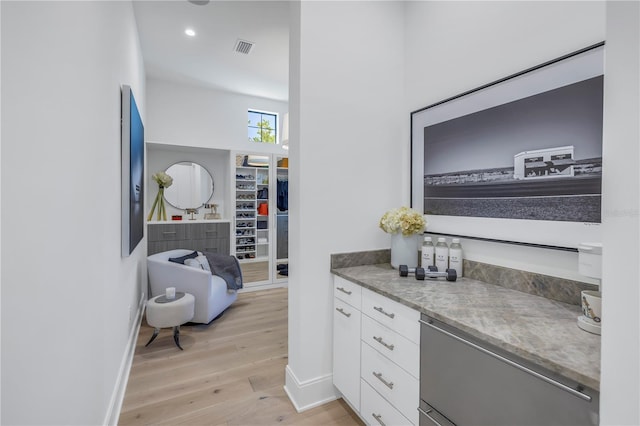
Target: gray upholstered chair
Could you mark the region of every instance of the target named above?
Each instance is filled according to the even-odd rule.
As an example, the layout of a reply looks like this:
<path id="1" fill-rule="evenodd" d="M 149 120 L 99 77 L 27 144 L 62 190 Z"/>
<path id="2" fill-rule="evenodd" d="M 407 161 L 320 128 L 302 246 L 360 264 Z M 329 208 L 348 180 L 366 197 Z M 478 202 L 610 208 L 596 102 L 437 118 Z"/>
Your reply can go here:
<path id="1" fill-rule="evenodd" d="M 174 258 L 193 253 L 193 250 L 181 249 L 176 249 L 148 256 L 148 269 L 150 292 L 150 297 L 164 294 L 167 287 L 175 287 L 177 292 L 191 293 L 195 298 L 195 313 L 192 322 L 201 323 L 208 323 L 219 315 L 237 299 L 237 290 L 228 290 L 226 282 L 218 276 L 213 275 L 208 271 L 178 263 L 170 262 L 168 258 Z"/>

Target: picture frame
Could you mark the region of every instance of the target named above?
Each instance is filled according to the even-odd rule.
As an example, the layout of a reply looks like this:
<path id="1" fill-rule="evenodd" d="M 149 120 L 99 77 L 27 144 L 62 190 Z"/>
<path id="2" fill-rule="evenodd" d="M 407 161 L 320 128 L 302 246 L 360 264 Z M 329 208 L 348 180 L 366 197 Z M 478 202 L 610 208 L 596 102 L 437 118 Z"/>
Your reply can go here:
<path id="1" fill-rule="evenodd" d="M 432 233 L 560 249 L 575 250 L 581 242 L 601 242 L 601 202 L 604 46 L 601 42 L 425 107 L 411 113 L 411 206 L 424 214 L 427 221 L 427 232 Z"/>
<path id="2" fill-rule="evenodd" d="M 121 91 L 121 211 L 121 255 L 126 258 L 132 253 L 143 237 L 144 230 L 144 126 L 131 87 L 123 84 Z"/>

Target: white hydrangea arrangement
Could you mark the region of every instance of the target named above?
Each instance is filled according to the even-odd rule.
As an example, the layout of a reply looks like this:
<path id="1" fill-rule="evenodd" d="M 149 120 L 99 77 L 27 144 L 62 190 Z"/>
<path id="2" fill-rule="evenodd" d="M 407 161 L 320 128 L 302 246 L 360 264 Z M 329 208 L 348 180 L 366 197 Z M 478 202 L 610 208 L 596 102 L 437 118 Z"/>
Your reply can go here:
<path id="1" fill-rule="evenodd" d="M 152 179 L 157 182 L 160 188 L 167 188 L 171 186 L 173 182 L 173 178 L 164 172 L 158 172 L 153 175 L 152 174 Z"/>
<path id="2" fill-rule="evenodd" d="M 404 206 L 399 208 L 393 209 L 385 213 L 380 220 L 379 227 L 387 233 L 394 234 L 401 232 L 403 236 L 409 236 L 415 234 L 419 234 L 424 232 L 427 223 L 422 214 L 410 208 Z"/>

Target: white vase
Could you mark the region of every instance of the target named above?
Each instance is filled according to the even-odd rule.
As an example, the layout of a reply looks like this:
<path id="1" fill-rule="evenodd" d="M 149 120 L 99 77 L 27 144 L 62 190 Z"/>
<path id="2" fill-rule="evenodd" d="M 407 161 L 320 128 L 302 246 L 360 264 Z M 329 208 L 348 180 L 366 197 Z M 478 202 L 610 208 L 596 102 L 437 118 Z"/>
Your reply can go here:
<path id="1" fill-rule="evenodd" d="M 391 264 L 393 268 L 398 269 L 399 265 L 406 265 L 410 268 L 414 268 L 418 266 L 418 251 L 420 244 L 420 234 L 415 234 L 408 236 L 403 236 L 401 232 L 396 234 L 391 234 Z"/>

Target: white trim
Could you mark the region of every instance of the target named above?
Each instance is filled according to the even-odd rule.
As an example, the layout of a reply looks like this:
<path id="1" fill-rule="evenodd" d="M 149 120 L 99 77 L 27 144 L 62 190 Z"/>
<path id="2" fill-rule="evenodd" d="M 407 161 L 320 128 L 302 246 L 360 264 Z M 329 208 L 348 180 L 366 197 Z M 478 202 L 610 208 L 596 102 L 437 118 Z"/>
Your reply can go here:
<path id="1" fill-rule="evenodd" d="M 124 398 L 135 351 L 138 336 L 146 304 L 146 298 L 143 293 L 138 306 L 135 322 L 130 331 L 127 346 L 122 359 L 117 380 L 110 400 L 108 409 L 103 422 L 104 425 L 117 425 L 119 418 Z"/>
<path id="2" fill-rule="evenodd" d="M 337 399 L 341 396 L 333 385 L 332 374 L 321 376 L 302 382 L 296 376 L 288 364 L 285 370 L 286 374 L 284 390 L 298 413 L 308 410 L 332 401 Z"/>
<path id="3" fill-rule="evenodd" d="M 288 288 L 288 280 L 283 282 L 279 282 L 273 283 L 265 282 L 265 284 L 246 283 L 242 289 L 238 290 L 238 294 L 243 293 L 279 288 Z"/>

